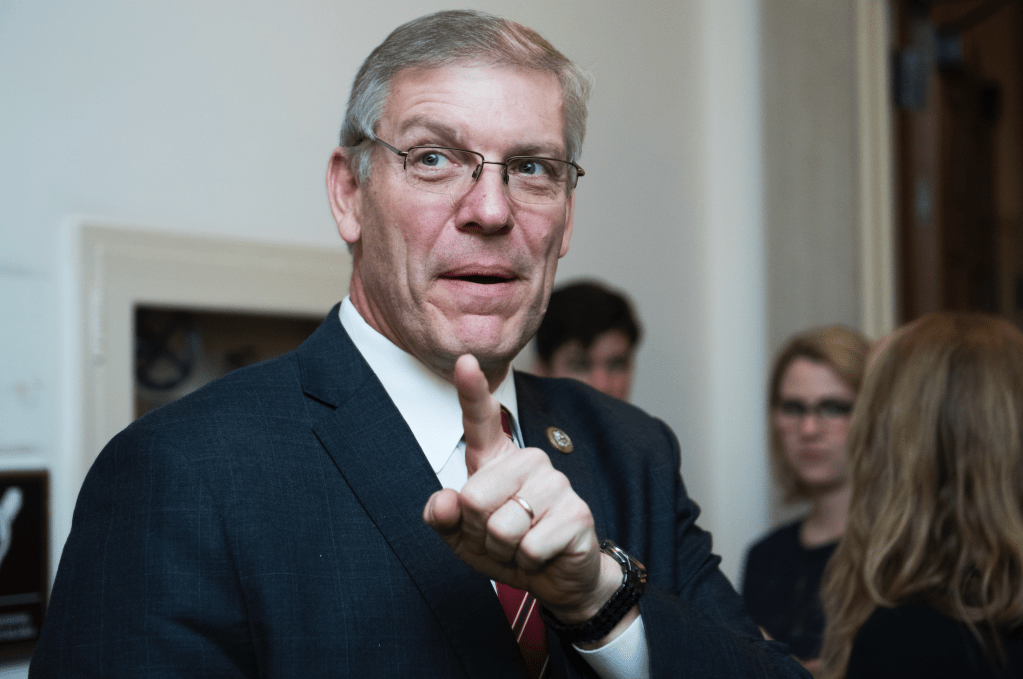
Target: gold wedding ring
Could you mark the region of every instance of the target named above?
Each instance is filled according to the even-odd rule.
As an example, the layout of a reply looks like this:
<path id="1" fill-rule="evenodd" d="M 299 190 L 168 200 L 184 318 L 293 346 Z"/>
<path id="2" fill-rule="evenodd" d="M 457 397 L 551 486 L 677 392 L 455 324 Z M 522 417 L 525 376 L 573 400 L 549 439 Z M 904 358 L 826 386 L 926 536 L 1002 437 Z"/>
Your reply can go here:
<path id="1" fill-rule="evenodd" d="M 528 514 L 530 521 L 531 526 L 535 519 L 535 515 L 533 510 L 527 501 L 520 497 L 516 495 L 511 497 L 511 499 L 520 505 L 525 511 Z"/>

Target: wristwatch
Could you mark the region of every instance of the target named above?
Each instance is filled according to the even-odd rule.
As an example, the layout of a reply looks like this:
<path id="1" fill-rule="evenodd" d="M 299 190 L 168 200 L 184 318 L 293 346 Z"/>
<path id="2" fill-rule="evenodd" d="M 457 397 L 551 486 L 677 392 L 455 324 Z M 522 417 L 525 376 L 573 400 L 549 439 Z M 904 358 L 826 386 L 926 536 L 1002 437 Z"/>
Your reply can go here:
<path id="1" fill-rule="evenodd" d="M 621 566 L 623 574 L 622 584 L 615 593 L 593 617 L 585 622 L 576 624 L 565 624 L 559 621 L 543 606 L 540 610 L 541 616 L 546 624 L 564 640 L 574 644 L 596 642 L 604 637 L 625 617 L 642 595 L 647 581 L 647 575 L 645 567 L 610 540 L 605 539 L 600 542 L 600 550 L 615 559 Z"/>

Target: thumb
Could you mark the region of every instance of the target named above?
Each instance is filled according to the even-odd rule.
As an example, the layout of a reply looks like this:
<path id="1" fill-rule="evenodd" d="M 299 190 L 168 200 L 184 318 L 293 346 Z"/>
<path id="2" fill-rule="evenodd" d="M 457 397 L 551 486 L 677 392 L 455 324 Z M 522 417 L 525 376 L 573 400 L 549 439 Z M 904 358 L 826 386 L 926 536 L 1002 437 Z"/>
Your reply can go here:
<path id="1" fill-rule="evenodd" d="M 424 507 L 423 518 L 424 522 L 434 528 L 450 545 L 450 540 L 455 539 L 461 524 L 461 511 L 458 493 L 450 489 L 443 489 L 432 494 Z"/>

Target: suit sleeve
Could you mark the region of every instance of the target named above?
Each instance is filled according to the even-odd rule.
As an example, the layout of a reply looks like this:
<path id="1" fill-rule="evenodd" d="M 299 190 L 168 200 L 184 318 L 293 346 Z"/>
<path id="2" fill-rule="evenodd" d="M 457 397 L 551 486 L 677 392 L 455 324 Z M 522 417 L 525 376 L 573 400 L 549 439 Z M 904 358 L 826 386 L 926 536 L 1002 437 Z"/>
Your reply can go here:
<path id="1" fill-rule="evenodd" d="M 764 640 L 758 629 L 748 617 L 743 600 L 717 566 L 721 559 L 712 553 L 711 536 L 695 524 L 700 508 L 688 497 L 680 475 L 680 450 L 674 434 L 661 422 L 667 447 L 671 452 L 663 469 L 654 469 L 653 473 L 672 480 L 670 492 L 674 507 L 673 526 L 675 563 L 668 566 L 661 557 L 647 565 L 651 581 L 640 602 L 651 658 L 652 677 L 698 676 L 702 678 L 721 677 L 765 678 L 800 677 L 810 679 L 810 675 L 788 655 L 784 645 Z M 673 569 L 673 578 L 661 577 L 654 569 Z"/>
<path id="2" fill-rule="evenodd" d="M 221 520 L 205 478 L 174 446 L 134 427 L 116 437 L 103 451 L 87 477 L 76 505 L 72 530 L 64 550 L 43 629 L 30 668 L 32 679 L 67 677 L 256 677 L 251 636 L 244 614 L 244 605 Z"/>

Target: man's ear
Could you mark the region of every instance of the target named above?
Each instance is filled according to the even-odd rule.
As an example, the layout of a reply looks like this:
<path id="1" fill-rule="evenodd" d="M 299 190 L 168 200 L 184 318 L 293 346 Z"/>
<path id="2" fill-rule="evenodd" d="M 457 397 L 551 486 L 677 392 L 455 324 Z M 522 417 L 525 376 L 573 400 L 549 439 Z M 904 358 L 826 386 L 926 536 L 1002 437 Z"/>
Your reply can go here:
<path id="1" fill-rule="evenodd" d="M 572 232 L 574 212 L 574 200 L 575 194 L 573 189 L 566 202 L 566 220 L 564 230 L 562 236 L 562 241 L 559 253 L 559 258 L 564 257 L 568 251 Z"/>
<path id="2" fill-rule="evenodd" d="M 361 198 L 361 188 L 356 170 L 353 166 L 353 161 L 344 147 L 337 147 L 333 152 L 329 161 L 326 178 L 327 191 L 332 213 L 337 224 L 339 235 L 350 245 L 356 243 L 361 238 L 361 224 L 359 216 L 359 202 Z"/>

